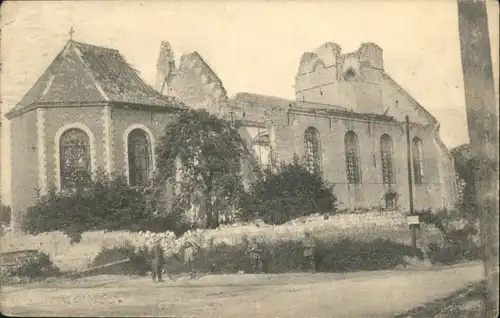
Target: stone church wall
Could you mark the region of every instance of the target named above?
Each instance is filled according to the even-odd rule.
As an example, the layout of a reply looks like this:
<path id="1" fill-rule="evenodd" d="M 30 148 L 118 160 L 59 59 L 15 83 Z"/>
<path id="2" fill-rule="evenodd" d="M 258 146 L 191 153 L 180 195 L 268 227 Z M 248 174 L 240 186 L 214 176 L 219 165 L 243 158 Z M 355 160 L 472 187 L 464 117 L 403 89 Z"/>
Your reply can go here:
<path id="1" fill-rule="evenodd" d="M 12 211 L 24 213 L 27 207 L 34 203 L 36 198 L 36 189 L 38 185 L 38 181 L 37 177 L 38 171 L 38 167 L 36 163 L 37 157 L 37 134 L 36 123 L 37 125 L 36 111 L 31 111 L 19 116 L 11 119 L 12 135 L 12 174 L 15 178 L 12 178 Z M 21 213 L 12 213 L 12 225 L 15 230 L 20 229 Z"/>
<path id="2" fill-rule="evenodd" d="M 129 110 L 121 108 L 114 108 L 111 110 L 112 126 L 112 138 L 113 142 L 112 151 L 114 160 L 113 163 L 113 171 L 121 173 L 127 174 L 128 157 L 126 150 L 127 134 L 135 128 L 143 129 L 148 133 L 152 145 L 153 155 L 153 166 L 154 164 L 154 150 L 158 139 L 163 135 L 165 127 L 175 118 L 175 113 L 169 112 L 154 112 L 146 110 Z"/>
<path id="3" fill-rule="evenodd" d="M 48 120 L 44 130 L 45 138 L 46 160 L 47 186 L 54 185 L 60 187 L 59 166 L 59 139 L 61 134 L 68 129 L 73 128 L 78 128 L 90 131 L 91 165 L 93 172 L 100 168 L 104 169 L 106 165 L 105 155 L 105 144 L 104 125 L 103 106 L 97 107 L 78 107 L 56 108 L 50 108 L 45 110 L 45 117 L 51 119 Z"/>
<path id="4" fill-rule="evenodd" d="M 321 160 L 322 172 L 327 181 L 335 184 L 335 191 L 338 196 L 340 207 L 353 208 L 371 207 L 385 204 L 384 199 L 385 188 L 382 180 L 380 140 L 383 133 L 389 134 L 393 142 L 393 166 L 395 174 L 396 190 L 400 195 L 398 203 L 405 210 L 408 206 L 408 185 L 406 145 L 406 137 L 403 133 L 403 126 L 387 122 L 372 122 L 341 118 L 328 118 L 320 116 L 296 114 L 292 119 L 292 123 L 276 129 L 276 149 L 278 160 L 290 161 L 296 152 L 301 157 L 304 153 L 304 133 L 308 126 L 314 126 L 319 132 L 321 144 Z M 441 185 L 439 181 L 438 152 L 432 141 L 432 136 L 425 130 L 414 128 L 411 136 L 419 136 L 423 142 L 427 183 L 422 186 L 416 186 L 414 190 L 415 209 L 423 209 L 442 205 Z M 360 153 L 360 162 L 362 181 L 360 186 L 348 185 L 346 176 L 344 139 L 345 133 L 350 130 L 354 131 L 358 138 Z"/>

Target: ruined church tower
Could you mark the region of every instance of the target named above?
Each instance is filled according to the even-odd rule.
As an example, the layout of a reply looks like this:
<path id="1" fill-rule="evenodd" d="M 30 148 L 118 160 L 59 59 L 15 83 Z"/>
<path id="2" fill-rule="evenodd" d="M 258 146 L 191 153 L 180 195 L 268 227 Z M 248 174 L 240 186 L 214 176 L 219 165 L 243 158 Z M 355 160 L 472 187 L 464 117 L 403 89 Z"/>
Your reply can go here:
<path id="1" fill-rule="evenodd" d="M 181 56 L 178 67 L 176 67 L 173 51 L 170 45 L 167 41 L 161 41 L 160 50 L 157 65 L 157 71 L 155 89 L 163 95 L 173 96 L 178 98 L 186 103 L 190 107 L 198 109 L 205 109 L 213 114 L 221 115 L 227 112 L 227 92 L 218 76 L 204 60 L 198 52 L 187 53 Z"/>
<path id="2" fill-rule="evenodd" d="M 156 76 L 155 89 L 159 92 L 165 95 L 169 95 L 171 89 L 170 85 L 176 70 L 174 55 L 170 45 L 168 41 L 162 41 L 160 46 L 160 50 L 158 59 L 157 64 L 157 72 Z"/>
<path id="3" fill-rule="evenodd" d="M 338 44 L 331 42 L 327 42 L 312 52 L 307 52 L 302 55 L 295 82 L 296 100 L 326 105 L 340 106 L 359 113 L 381 113 L 383 109 L 383 51 L 379 46 L 373 43 L 363 43 L 355 52 L 344 53 Z"/>

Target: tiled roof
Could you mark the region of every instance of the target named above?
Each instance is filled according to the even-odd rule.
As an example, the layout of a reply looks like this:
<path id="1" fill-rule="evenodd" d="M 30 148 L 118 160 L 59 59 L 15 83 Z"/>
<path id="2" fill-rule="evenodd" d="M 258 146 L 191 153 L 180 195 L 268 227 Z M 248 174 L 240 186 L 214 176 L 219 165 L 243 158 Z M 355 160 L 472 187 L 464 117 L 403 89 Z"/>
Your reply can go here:
<path id="1" fill-rule="evenodd" d="M 259 108 L 280 108 L 287 109 L 291 105 L 296 102 L 282 98 L 257 94 L 242 92 L 244 93 L 237 93 L 231 100 L 231 104 L 238 107 Z"/>
<path id="2" fill-rule="evenodd" d="M 182 102 L 172 97 L 162 95 L 147 84 L 140 77 L 138 71 L 128 64 L 118 50 L 95 46 L 73 41 L 69 41 L 52 63 L 18 104 L 5 115 L 9 117 L 13 117 L 39 105 L 50 104 L 60 104 L 65 106 L 97 103 L 102 102 L 111 102 L 137 104 L 148 106 L 173 107 L 185 107 Z"/>
<path id="3" fill-rule="evenodd" d="M 399 123 L 394 117 L 390 116 L 372 113 L 360 113 L 348 110 L 338 109 L 332 108 L 334 109 L 324 108 L 310 108 L 306 109 L 302 108 L 292 108 L 291 111 L 297 113 L 321 114 L 327 116 L 331 115 L 332 116 L 364 120 L 371 120 L 384 122 L 388 122 Z"/>
<path id="4" fill-rule="evenodd" d="M 231 100 L 232 105 L 236 107 L 241 107 L 252 108 L 259 109 L 257 108 L 279 109 L 286 110 L 290 107 L 296 108 L 313 109 L 328 109 L 333 110 L 348 111 L 345 107 L 335 105 L 325 104 L 303 101 L 295 101 L 273 96 L 262 95 L 258 94 L 242 92 L 243 93 L 237 93 Z"/>

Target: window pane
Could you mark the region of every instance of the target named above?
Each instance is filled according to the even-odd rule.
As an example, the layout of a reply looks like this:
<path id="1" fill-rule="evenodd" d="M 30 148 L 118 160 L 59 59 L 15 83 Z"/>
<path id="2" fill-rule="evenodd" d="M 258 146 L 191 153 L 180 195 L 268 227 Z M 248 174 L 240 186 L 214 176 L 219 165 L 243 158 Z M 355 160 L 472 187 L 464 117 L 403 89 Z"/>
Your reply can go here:
<path id="1" fill-rule="evenodd" d="M 413 164 L 413 171 L 415 182 L 415 184 L 421 184 L 423 183 L 425 172 L 424 174 L 423 154 L 422 143 L 420 139 L 416 137 L 413 140 L 412 146 Z"/>
<path id="2" fill-rule="evenodd" d="M 384 185 L 389 185 L 394 184 L 393 161 L 392 141 L 389 135 L 385 134 L 381 137 L 381 153 L 382 171 L 383 181 Z"/>
<path id="3" fill-rule="evenodd" d="M 60 166 L 61 188 L 75 188 L 89 181 L 91 177 L 90 154 L 90 142 L 89 137 L 83 130 L 77 129 L 70 129 L 61 136 L 60 143 Z"/>
<path id="4" fill-rule="evenodd" d="M 128 149 L 129 171 L 129 181 L 131 185 L 145 185 L 149 182 L 151 163 L 151 150 L 149 138 L 143 130 L 139 129 L 135 129 L 128 135 Z"/>
<path id="5" fill-rule="evenodd" d="M 316 128 L 312 127 L 308 127 L 304 133 L 305 155 L 306 167 L 310 173 L 320 173 L 321 168 L 320 165 L 321 155 L 319 133 Z"/>
<path id="6" fill-rule="evenodd" d="M 350 132 L 346 133 L 345 140 L 346 169 L 348 183 L 353 184 L 361 184 L 361 176 L 359 164 L 359 147 L 357 137 L 354 132 L 350 131 Z"/>

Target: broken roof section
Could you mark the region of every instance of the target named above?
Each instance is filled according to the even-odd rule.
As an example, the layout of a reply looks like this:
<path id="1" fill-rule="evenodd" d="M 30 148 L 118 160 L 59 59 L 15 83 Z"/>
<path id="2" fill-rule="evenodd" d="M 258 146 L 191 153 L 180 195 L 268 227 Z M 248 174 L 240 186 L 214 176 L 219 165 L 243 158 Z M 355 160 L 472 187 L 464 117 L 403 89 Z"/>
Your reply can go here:
<path id="1" fill-rule="evenodd" d="M 133 104 L 148 106 L 178 108 L 185 108 L 183 102 L 171 96 L 163 96 L 140 78 L 138 71 L 128 64 L 118 50 L 95 46 L 70 40 L 21 101 L 6 114 L 6 118 L 12 118 L 32 109 L 45 106 L 56 107 L 65 107 L 97 104 L 102 102 Z"/>
<path id="2" fill-rule="evenodd" d="M 231 106 L 238 108 L 262 109 L 261 108 L 267 109 L 286 110 L 291 107 L 295 108 L 314 109 L 329 109 L 334 110 L 347 111 L 348 109 L 341 106 L 312 102 L 291 100 L 279 97 L 243 92 L 236 94 L 230 101 Z"/>

